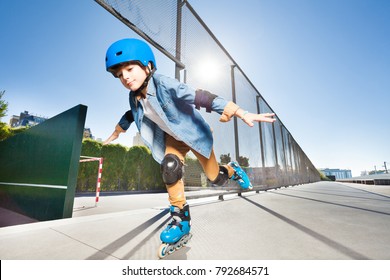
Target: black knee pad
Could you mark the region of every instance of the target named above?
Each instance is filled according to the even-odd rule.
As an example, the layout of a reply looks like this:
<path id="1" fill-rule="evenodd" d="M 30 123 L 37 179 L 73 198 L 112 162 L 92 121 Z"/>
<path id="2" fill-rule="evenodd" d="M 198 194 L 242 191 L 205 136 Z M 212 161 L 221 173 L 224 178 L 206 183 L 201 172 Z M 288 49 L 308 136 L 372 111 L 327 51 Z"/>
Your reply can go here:
<path id="1" fill-rule="evenodd" d="M 163 182 L 168 185 L 174 184 L 175 183 L 180 180 L 183 176 L 183 164 L 179 158 L 179 157 L 173 154 L 167 154 L 164 158 L 161 164 L 161 169 Z"/>
<path id="2" fill-rule="evenodd" d="M 219 172 L 217 178 L 213 181 L 210 182 L 214 185 L 221 186 L 225 185 L 229 178 L 228 173 L 228 172 L 227 168 L 223 166 L 219 166 L 220 171 Z"/>

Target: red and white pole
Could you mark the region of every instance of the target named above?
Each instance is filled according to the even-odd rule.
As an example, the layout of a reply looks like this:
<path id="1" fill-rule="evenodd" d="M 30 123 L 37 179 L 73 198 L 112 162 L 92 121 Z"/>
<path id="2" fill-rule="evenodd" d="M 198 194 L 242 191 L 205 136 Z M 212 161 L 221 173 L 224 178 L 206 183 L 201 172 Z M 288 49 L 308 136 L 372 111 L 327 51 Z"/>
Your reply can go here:
<path id="1" fill-rule="evenodd" d="M 98 176 L 97 180 L 96 193 L 95 206 L 97 206 L 97 204 L 99 201 L 100 190 L 101 180 L 102 172 L 103 162 L 103 158 L 99 158 L 99 165 Z"/>

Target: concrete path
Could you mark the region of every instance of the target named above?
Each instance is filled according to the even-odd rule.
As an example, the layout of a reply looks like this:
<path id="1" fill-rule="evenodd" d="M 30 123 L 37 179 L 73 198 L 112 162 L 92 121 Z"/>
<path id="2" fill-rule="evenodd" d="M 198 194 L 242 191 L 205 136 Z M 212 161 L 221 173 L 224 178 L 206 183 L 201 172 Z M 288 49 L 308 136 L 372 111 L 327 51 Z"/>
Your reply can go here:
<path id="1" fill-rule="evenodd" d="M 169 256 L 165 259 L 214 260 L 236 259 L 241 260 L 329 260 L 360 259 L 390 260 L 390 186 L 375 186 L 330 182 L 315 183 L 258 193 L 249 192 L 240 197 L 233 195 L 225 197 L 225 201 L 220 201 L 215 198 L 190 200 L 193 237 L 188 246 Z M 0 260 L 42 259 L 80 260 L 91 259 L 104 260 L 113 259 L 156 260 L 160 233 L 170 219 L 167 210 L 167 194 L 151 194 L 111 196 L 101 197 L 98 207 L 94 207 L 94 197 L 76 197 L 73 218 L 0 228 Z"/>

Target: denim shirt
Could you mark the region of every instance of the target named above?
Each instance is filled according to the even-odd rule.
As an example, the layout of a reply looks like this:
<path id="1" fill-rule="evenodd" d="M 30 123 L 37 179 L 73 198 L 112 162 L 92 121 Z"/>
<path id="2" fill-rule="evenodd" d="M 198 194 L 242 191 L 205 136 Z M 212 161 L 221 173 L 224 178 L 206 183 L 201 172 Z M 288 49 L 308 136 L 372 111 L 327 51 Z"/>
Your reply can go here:
<path id="1" fill-rule="evenodd" d="M 192 149 L 209 159 L 213 146 L 213 139 L 211 129 L 194 105 L 195 97 L 195 90 L 186 85 L 174 79 L 158 74 L 154 74 L 148 85 L 147 99 L 150 104 L 171 131 Z M 131 111 L 133 118 L 123 115 L 118 124 L 122 129 L 127 130 L 132 122 L 134 120 L 144 142 L 151 151 L 154 158 L 160 164 L 165 156 L 165 132 L 149 119 L 145 117 L 141 103 L 137 101 L 134 92 L 130 91 L 129 96 L 129 100 Z M 216 97 L 213 102 L 211 109 L 217 113 L 222 114 L 228 102 L 224 99 L 220 97 Z"/>

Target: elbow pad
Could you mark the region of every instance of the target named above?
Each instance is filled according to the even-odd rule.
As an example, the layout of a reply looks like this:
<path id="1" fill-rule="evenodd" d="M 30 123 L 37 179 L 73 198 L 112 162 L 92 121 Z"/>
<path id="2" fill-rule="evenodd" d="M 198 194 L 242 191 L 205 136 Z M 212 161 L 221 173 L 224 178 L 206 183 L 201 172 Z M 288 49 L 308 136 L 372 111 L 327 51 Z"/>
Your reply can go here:
<path id="1" fill-rule="evenodd" d="M 125 113 L 125 117 L 128 122 L 131 123 L 134 121 L 134 118 L 132 113 L 131 110 L 129 110 Z"/>
<path id="2" fill-rule="evenodd" d="M 202 107 L 206 108 L 206 112 L 210 113 L 211 111 L 213 100 L 218 96 L 209 92 L 209 91 L 198 89 L 197 91 L 196 89 L 195 100 L 195 105 L 196 109 L 200 110 L 200 107 Z"/>
<path id="3" fill-rule="evenodd" d="M 118 123 L 119 126 L 125 131 L 129 128 L 131 124 L 134 120 L 131 110 L 129 110 L 122 116 Z"/>

